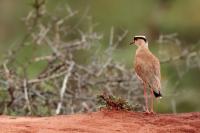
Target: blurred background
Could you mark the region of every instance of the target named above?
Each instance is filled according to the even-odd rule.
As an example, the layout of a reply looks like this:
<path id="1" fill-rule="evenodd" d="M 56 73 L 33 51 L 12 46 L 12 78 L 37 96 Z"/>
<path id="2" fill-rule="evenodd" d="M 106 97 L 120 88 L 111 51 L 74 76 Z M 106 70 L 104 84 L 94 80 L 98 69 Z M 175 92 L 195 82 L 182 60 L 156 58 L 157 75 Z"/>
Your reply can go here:
<path id="1" fill-rule="evenodd" d="M 2 114 L 23 115 L 29 114 L 42 115 L 51 115 L 55 113 L 60 114 L 60 113 L 67 114 L 85 111 L 90 111 L 90 108 L 95 108 L 95 97 L 104 88 L 114 95 L 121 96 L 135 103 L 143 104 L 142 94 L 142 87 L 138 81 L 132 77 L 135 83 L 123 83 L 131 74 L 134 76 L 133 64 L 136 47 L 128 45 L 131 39 L 135 35 L 146 35 L 149 41 L 149 48 L 161 60 L 162 86 L 163 98 L 155 103 L 156 112 L 167 113 L 193 112 L 200 111 L 200 44 L 199 40 L 200 30 L 199 0 L 142 0 L 138 1 L 134 0 L 76 0 L 61 0 L 57 1 L 53 0 L 0 0 L 0 54 L 1 67 L 0 76 L 0 100 L 1 104 L 0 111 Z M 48 76 L 56 76 L 52 74 L 44 75 L 53 68 L 52 73 L 57 73 L 57 67 L 61 73 L 66 70 L 68 75 L 61 75 L 58 79 L 48 80 Z M 114 79 L 124 76 L 124 79 L 117 79 L 116 84 L 110 84 L 102 86 L 96 85 L 102 83 L 102 79 L 109 78 L 105 81 L 109 81 L 114 74 Z M 79 96 L 79 94 L 87 93 L 86 97 L 94 97 L 94 99 L 81 99 L 78 103 L 75 99 Z M 86 74 L 85 69 L 91 70 L 91 73 L 97 73 L 97 75 L 90 77 Z M 78 83 L 82 84 L 82 80 L 84 85 L 75 91 Z M 134 100 L 133 96 L 142 95 L 139 99 Z M 137 92 L 130 86 L 139 86 L 135 89 L 141 92 Z M 93 83 L 84 83 L 91 78 Z M 77 64 L 73 69 L 73 63 Z M 93 82 L 94 76 L 97 81 Z M 80 109 L 75 106 L 83 107 Z M 59 62 L 62 64 L 60 68 Z M 35 81 L 39 79 L 43 81 Z"/>

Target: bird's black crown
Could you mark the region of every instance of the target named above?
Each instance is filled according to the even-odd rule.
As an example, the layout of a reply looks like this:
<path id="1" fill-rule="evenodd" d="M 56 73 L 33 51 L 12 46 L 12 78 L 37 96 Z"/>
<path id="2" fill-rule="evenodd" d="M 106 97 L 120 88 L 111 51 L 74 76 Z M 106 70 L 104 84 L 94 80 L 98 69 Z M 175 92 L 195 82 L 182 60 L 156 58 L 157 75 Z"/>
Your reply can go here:
<path id="1" fill-rule="evenodd" d="M 146 43 L 147 41 L 147 40 L 145 36 L 134 36 L 134 41 L 138 39 L 143 39 Z"/>

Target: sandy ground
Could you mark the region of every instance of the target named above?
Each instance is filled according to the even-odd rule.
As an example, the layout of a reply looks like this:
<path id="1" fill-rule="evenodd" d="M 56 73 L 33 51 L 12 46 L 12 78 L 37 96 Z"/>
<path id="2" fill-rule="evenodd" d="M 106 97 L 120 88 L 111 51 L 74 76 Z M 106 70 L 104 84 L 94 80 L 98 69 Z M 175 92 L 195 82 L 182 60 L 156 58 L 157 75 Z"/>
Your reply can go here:
<path id="1" fill-rule="evenodd" d="M 200 113 L 187 113 L 175 115 L 168 114 L 164 114 L 148 115 L 143 113 L 122 111 L 110 110 L 102 110 L 102 111 L 90 113 L 83 114 L 69 115 L 63 116 L 41 117 L 18 117 L 4 116 L 0 116 L 0 133 L 169 133 L 200 133 Z"/>

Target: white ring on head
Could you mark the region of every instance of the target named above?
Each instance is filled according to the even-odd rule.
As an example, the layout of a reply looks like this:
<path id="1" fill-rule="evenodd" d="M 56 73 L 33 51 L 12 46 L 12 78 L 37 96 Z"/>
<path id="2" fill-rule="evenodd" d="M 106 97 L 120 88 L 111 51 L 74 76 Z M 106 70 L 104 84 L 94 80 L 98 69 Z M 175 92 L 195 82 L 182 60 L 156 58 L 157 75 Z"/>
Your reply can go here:
<path id="1" fill-rule="evenodd" d="M 141 35 L 138 35 L 133 37 L 135 39 L 136 38 L 140 38 L 145 40 L 146 43 L 147 41 L 147 40 L 146 36 Z"/>

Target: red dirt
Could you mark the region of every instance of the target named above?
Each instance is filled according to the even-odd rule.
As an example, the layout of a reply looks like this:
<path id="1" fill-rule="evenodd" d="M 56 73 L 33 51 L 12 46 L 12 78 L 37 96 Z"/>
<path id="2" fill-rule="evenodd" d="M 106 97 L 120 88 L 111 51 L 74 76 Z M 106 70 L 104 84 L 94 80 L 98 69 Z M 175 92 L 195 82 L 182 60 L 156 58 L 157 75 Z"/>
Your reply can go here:
<path id="1" fill-rule="evenodd" d="M 119 111 L 111 110 L 113 111 L 106 110 L 102 110 L 102 111 L 84 114 L 79 114 L 63 116 L 41 117 L 18 117 L 4 116 L 0 116 L 0 133 L 134 133 L 169 133 L 167 132 L 174 133 L 200 133 L 200 113 L 186 113 L 174 115 L 172 114 L 164 114 L 148 115 L 143 113 L 123 111 Z"/>

